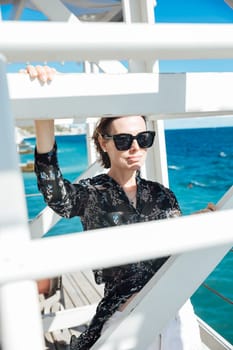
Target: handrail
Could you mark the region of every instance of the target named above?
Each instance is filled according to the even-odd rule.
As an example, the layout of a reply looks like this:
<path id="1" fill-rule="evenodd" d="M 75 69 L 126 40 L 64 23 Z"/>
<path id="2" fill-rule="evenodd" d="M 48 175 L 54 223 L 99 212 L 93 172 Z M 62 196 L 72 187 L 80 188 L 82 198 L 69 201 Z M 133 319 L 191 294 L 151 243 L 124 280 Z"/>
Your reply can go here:
<path id="1" fill-rule="evenodd" d="M 222 59 L 233 58 L 233 24 L 171 24 L 157 23 L 153 24 L 137 23 L 132 23 L 128 24 L 124 23 L 73 23 L 49 22 L 23 22 L 17 23 L 13 21 L 3 21 L 0 25 L 1 40 L 0 43 L 0 51 L 12 62 L 35 60 L 36 61 L 59 61 L 64 60 L 83 61 L 87 60 L 91 61 L 95 61 L 99 59 L 108 60 L 115 59 L 119 60 L 130 59 L 142 60 L 171 59 Z M 76 35 L 79 33 L 85 33 L 85 35 Z M 30 37 L 27 32 L 31 33 Z"/>
<path id="2" fill-rule="evenodd" d="M 232 246 L 232 234 L 230 230 L 232 219 L 232 209 L 212 213 L 198 214 L 198 220 L 196 215 L 192 215 L 168 220 L 159 220 L 152 222 L 147 222 L 88 231 L 83 234 L 74 234 L 49 237 L 45 239 L 33 240 L 25 244 L 22 241 L 20 252 L 17 246 L 13 246 L 7 241 L 2 242 L 0 248 L 0 261 L 2 267 L 0 271 L 0 284 L 19 279 L 55 276 L 59 273 L 66 273 L 70 271 L 113 266 L 172 254 L 177 254 L 199 250 L 207 249 L 211 250 L 219 247 L 219 251 L 224 250 L 224 256 Z M 219 232 L 219 228 L 223 220 L 229 229 Z M 33 266 L 30 264 L 32 258 L 34 262 Z M 205 227 L 205 235 L 203 235 L 203 227 Z M 190 230 L 187 236 L 187 226 Z M 51 252 L 53 252 L 53 258 L 51 261 Z M 43 252 L 43 259 L 41 259 L 41 252 Z M 72 257 L 79 256 L 78 260 Z M 170 234 L 175 231 L 176 235 Z M 21 251 L 25 251 L 22 256 Z M 153 233 L 156 229 L 156 235 Z M 85 254 L 88 250 L 89 254 Z M 66 262 L 64 265 L 64 258 Z"/>
<path id="3" fill-rule="evenodd" d="M 191 118 L 209 116 L 233 115 L 233 104 L 231 90 L 227 87 L 233 85 L 233 72 L 197 73 L 151 73 L 146 73 L 108 74 L 110 73 L 97 74 L 75 73 L 57 74 L 52 83 L 42 84 L 37 80 L 32 81 L 20 73 L 8 73 L 8 80 L 13 113 L 16 120 L 32 120 L 32 116 L 36 119 L 44 119 L 49 115 L 59 119 L 75 117 L 74 119 L 97 118 L 101 115 L 111 116 L 118 115 L 143 114 L 152 120 L 158 120 L 182 118 Z M 108 89 L 111 85 L 111 93 Z"/>

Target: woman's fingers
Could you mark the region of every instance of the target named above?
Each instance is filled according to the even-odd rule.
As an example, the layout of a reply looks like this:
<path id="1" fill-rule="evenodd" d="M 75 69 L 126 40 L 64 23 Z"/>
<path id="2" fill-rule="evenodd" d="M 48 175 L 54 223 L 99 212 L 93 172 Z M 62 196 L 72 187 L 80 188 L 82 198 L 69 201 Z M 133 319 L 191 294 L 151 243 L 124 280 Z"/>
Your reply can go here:
<path id="1" fill-rule="evenodd" d="M 213 203 L 208 203 L 207 208 L 209 211 L 216 211 L 217 209 L 216 205 Z"/>
<path id="2" fill-rule="evenodd" d="M 35 66 L 31 65 L 29 65 L 25 68 L 27 69 L 22 69 L 21 68 L 20 73 L 29 74 L 30 78 L 33 79 L 37 78 L 44 83 L 53 80 L 54 77 L 57 72 L 56 69 L 46 65 L 44 66 L 39 65 Z"/>
<path id="3" fill-rule="evenodd" d="M 53 80 L 54 77 L 57 72 L 56 69 L 46 65 L 45 67 L 44 65 L 44 74 L 46 74 L 48 80 L 51 80 L 49 81 Z"/>
<path id="4" fill-rule="evenodd" d="M 216 211 L 217 209 L 216 205 L 213 203 L 208 203 L 207 207 L 198 211 L 194 212 L 193 214 L 205 213 L 210 212 Z"/>

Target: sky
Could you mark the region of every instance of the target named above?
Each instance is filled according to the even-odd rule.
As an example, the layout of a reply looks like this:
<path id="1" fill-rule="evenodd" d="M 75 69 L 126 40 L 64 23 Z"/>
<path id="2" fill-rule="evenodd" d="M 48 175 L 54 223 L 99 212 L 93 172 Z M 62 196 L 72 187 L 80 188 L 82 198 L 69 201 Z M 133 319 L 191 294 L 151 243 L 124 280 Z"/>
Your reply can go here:
<path id="1" fill-rule="evenodd" d="M 226 4 L 224 0 L 157 0 L 157 4 L 155 8 L 155 21 L 158 23 L 218 23 L 219 25 L 222 23 L 233 23 L 233 10 Z M 229 59 L 227 60 L 188 60 L 160 61 L 159 66 L 160 72 L 207 72 L 222 72 L 233 71 L 233 59 Z M 219 126 L 233 126 L 233 116 L 223 117 L 193 118 L 188 120 L 184 119 L 180 120 L 172 120 L 164 124 L 168 128 L 176 128 Z M 67 62 L 64 64 L 57 62 L 50 63 L 57 69 L 62 72 L 78 72 L 82 71 L 82 65 L 74 62 Z M 23 13 L 22 20 L 29 20 L 33 19 L 42 21 L 47 19 L 42 13 L 37 11 L 26 9 Z M 2 5 L 2 19 L 7 21 L 11 12 L 11 5 Z M 9 64 L 7 68 L 8 72 L 16 72 L 26 64 Z M 35 64 L 40 62 L 32 62 Z"/>

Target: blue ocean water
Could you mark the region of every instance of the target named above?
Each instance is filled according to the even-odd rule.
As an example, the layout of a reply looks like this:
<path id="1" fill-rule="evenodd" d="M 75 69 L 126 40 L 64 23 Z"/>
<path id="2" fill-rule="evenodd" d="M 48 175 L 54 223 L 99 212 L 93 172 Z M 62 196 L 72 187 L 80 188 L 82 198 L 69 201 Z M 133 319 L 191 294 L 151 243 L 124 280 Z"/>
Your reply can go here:
<path id="1" fill-rule="evenodd" d="M 206 206 L 208 202 L 217 202 L 225 192 L 233 183 L 233 127 L 209 128 L 172 130 L 166 130 L 166 141 L 170 188 L 175 192 L 184 215 L 187 215 Z M 233 345 L 233 251 L 230 251 L 191 298 L 197 314 Z M 87 168 L 86 135 L 70 135 L 68 136 L 57 136 L 59 162 L 65 177 L 72 181 Z M 29 219 L 34 218 L 45 206 L 42 198 L 38 191 L 34 173 L 22 173 L 24 182 Z M 54 228 L 49 231 L 48 235 L 66 234 L 83 230 L 78 218 L 72 219 L 62 219 Z M 20 162 L 25 162 L 33 159 L 33 154 L 20 156 Z M 211 288 L 224 296 L 225 300 L 220 296 L 210 291 Z M 26 141 L 33 145 L 36 139 L 30 138 Z"/>
<path id="2" fill-rule="evenodd" d="M 197 210 L 204 208 L 208 202 L 216 203 L 221 197 L 233 184 L 233 127 L 227 127 L 223 128 L 209 128 L 177 130 L 166 130 L 166 142 L 169 172 L 169 181 L 171 189 L 175 192 L 184 214 L 189 214 Z M 226 339 L 233 345 L 233 249 L 225 256 L 221 262 L 209 276 L 192 297 L 192 301 L 194 305 L 196 313 Z M 219 296 L 211 292 L 207 287 L 212 288 L 225 297 L 225 301 Z M 224 227 L 219 228 L 221 231 Z"/>

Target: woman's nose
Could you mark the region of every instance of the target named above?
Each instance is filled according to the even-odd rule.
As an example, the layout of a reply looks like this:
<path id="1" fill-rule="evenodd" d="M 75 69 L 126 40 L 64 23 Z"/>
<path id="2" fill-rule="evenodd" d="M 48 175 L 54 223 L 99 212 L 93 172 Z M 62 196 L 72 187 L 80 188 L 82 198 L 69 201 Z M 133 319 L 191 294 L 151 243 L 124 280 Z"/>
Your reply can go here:
<path id="1" fill-rule="evenodd" d="M 138 143 L 136 139 L 134 139 L 131 145 L 130 149 L 139 149 L 140 148 Z"/>

